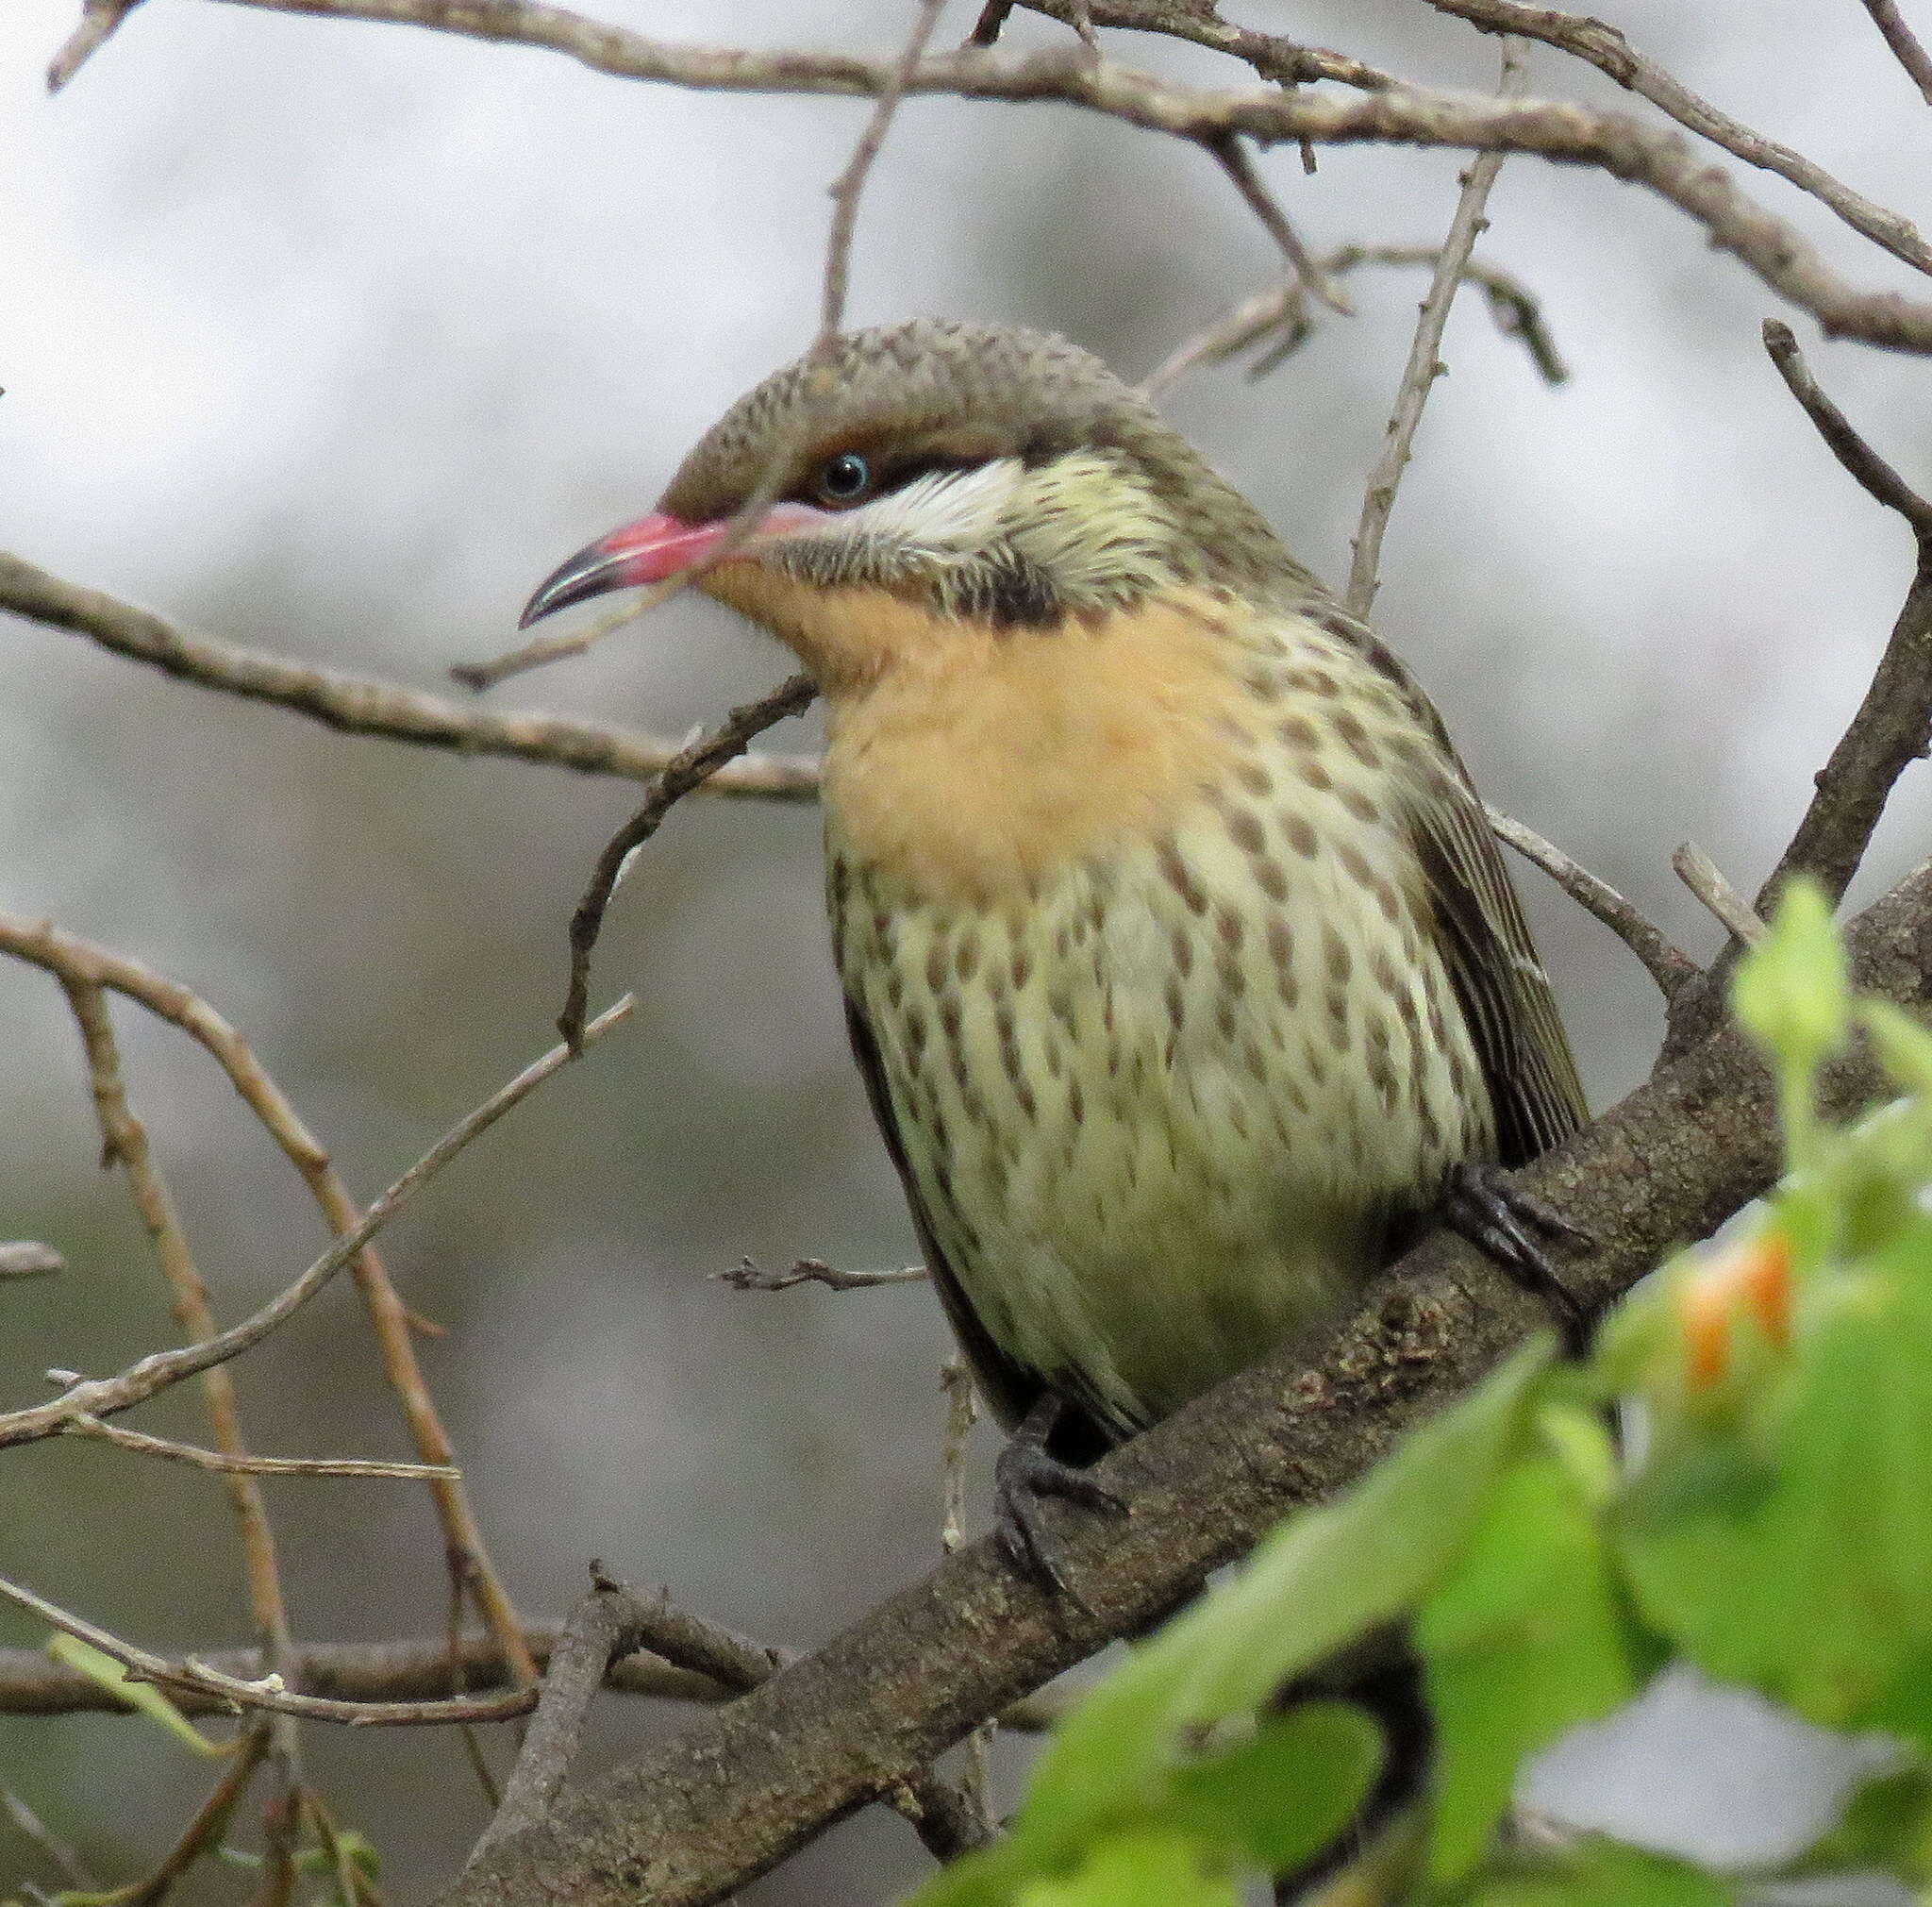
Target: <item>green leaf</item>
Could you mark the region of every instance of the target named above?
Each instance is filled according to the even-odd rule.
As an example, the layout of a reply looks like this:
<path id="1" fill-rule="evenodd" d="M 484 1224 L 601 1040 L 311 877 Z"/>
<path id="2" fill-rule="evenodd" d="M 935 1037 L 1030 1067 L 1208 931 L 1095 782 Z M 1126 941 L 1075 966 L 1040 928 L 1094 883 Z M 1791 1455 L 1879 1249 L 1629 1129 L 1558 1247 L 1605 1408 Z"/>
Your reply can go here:
<path id="1" fill-rule="evenodd" d="M 1730 1887 L 1715 1876 L 1684 1864 L 1601 1840 L 1588 1842 L 1564 1856 L 1555 1872 L 1494 1879 L 1457 1899 L 1457 1907 L 1732 1907 L 1736 1898 Z"/>
<path id="2" fill-rule="evenodd" d="M 1790 1164 L 1797 1168 L 1811 1163 L 1815 1127 L 1811 1085 L 1821 1064 L 1844 1046 L 1850 1032 L 1850 996 L 1845 956 L 1823 892 L 1808 878 L 1792 880 L 1785 887 L 1767 935 L 1738 965 L 1732 987 L 1732 1009 L 1739 1022 L 1770 1055 L 1777 1071 Z"/>
<path id="3" fill-rule="evenodd" d="M 1291 1871 L 1332 1843 L 1347 1825 L 1370 1789 L 1382 1757 L 1379 1731 L 1363 1711 L 1343 1702 L 1309 1701 L 1264 1720 L 1250 1737 L 1224 1754 L 1180 1769 L 1174 1777 L 1176 1824 L 1212 1844 L 1232 1848 L 1266 1873 Z"/>
<path id="4" fill-rule="evenodd" d="M 1617 1526 L 1617 1550 L 1646 1616 L 1696 1664 L 1718 1680 L 1746 1682 L 1825 1727 L 1859 1726 L 1932 1649 L 1932 1251 L 1915 1230 L 1856 1273 L 1836 1272 L 1805 1292 L 1788 1378 L 1767 1399 L 1758 1422 L 1702 1443 L 1683 1434 L 1659 1458 L 1660 1476 L 1633 1488 Z M 1707 1489 L 1684 1488 L 1684 1472 L 1703 1464 Z"/>
<path id="5" fill-rule="evenodd" d="M 1438 1882 L 1458 1880 L 1479 1861 L 1510 1798 L 1522 1763 L 1570 1727 L 1606 1715 L 1634 1695 L 1636 1681 L 1623 1619 L 1611 1592 L 1605 1542 L 1579 1478 L 1557 1457 L 1538 1455 L 1518 1464 L 1497 1480 L 1474 1539 L 1460 1563 L 1424 1602 L 1414 1628 L 1438 1741 L 1429 1871 Z"/>
<path id="6" fill-rule="evenodd" d="M 1096 1844 L 1075 1872 L 1063 1879 L 1033 1881 L 1022 1887 L 1015 1907 L 1239 1907 L 1233 1876 L 1194 1840 L 1171 1831 L 1153 1830 L 1120 1833 Z"/>
<path id="7" fill-rule="evenodd" d="M 92 1644 L 62 1632 L 50 1636 L 44 1650 L 50 1657 L 83 1675 L 112 1693 L 131 1710 L 147 1716 L 198 1754 L 215 1758 L 230 1751 L 230 1744 L 213 1742 L 200 1733 L 174 1703 L 154 1683 L 127 1681 L 123 1664 Z"/>
<path id="8" fill-rule="evenodd" d="M 1540 1335 L 1460 1402 L 1417 1428 L 1347 1494 L 1324 1507 L 1293 1515 L 1269 1536 L 1239 1574 L 1130 1655 L 1062 1724 L 1039 1762 L 1014 1831 L 1051 1865 L 1102 1826 L 1158 1803 L 1178 1751 L 1191 1731 L 1258 1710 L 1285 1680 L 1417 1603 L 1461 1550 L 1483 1510 L 1492 1480 L 1524 1440 L 1534 1389 L 1553 1360 L 1552 1340 Z"/>

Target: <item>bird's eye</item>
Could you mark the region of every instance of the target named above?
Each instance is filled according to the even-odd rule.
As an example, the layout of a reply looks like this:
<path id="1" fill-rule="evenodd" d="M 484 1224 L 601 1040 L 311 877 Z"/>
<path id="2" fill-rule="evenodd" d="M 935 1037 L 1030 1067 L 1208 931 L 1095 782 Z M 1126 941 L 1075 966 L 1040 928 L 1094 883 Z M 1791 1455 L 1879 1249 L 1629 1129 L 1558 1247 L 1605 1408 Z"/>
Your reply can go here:
<path id="1" fill-rule="evenodd" d="M 823 499 L 829 503 L 843 504 L 855 502 L 867 493 L 873 483 L 872 472 L 865 459 L 854 453 L 841 453 L 830 459 L 822 469 L 816 481 L 816 489 Z"/>

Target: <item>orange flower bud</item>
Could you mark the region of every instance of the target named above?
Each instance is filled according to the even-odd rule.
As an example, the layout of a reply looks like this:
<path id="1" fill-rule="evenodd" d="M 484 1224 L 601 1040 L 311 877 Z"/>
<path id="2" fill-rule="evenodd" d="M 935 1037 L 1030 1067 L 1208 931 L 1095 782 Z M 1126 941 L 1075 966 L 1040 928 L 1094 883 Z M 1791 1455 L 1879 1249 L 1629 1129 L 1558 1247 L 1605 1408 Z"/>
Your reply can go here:
<path id="1" fill-rule="evenodd" d="M 1783 1349 L 1790 1344 L 1791 1257 L 1790 1243 L 1781 1233 L 1770 1232 L 1711 1251 L 1679 1291 L 1678 1315 L 1685 1347 L 1685 1367 L 1688 1385 L 1692 1394 L 1713 1388 L 1728 1373 L 1730 1321 L 1740 1313 L 1750 1315 L 1772 1346 Z"/>

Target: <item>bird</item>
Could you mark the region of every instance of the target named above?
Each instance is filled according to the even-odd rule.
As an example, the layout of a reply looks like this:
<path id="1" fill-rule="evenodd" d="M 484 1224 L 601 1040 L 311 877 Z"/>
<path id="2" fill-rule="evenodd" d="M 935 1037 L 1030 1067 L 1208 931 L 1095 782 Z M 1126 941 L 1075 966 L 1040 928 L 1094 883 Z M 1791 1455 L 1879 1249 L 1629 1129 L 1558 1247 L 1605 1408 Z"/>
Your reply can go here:
<path id="1" fill-rule="evenodd" d="M 1554 1276 L 1537 1238 L 1561 1222 L 1497 1179 L 1574 1132 L 1586 1104 L 1551 989 L 1478 796 L 1436 710 L 1406 664 L 1288 550 L 1261 514 L 1101 359 L 1055 334 L 924 317 L 828 338 L 737 401 L 690 452 L 653 510 L 579 550 L 535 591 L 524 626 L 597 594 L 684 576 L 792 650 L 826 700 L 823 795 L 828 916 L 853 1048 L 942 1305 L 991 1413 L 1010 1434 L 998 1466 L 997 1533 L 1018 1564 L 1065 1587 L 1041 1504 L 1051 1497 L 1118 1510 L 1090 1464 L 1266 1352 L 1333 1324 L 1418 1230 L 1444 1216 L 1522 1275 Z"/>

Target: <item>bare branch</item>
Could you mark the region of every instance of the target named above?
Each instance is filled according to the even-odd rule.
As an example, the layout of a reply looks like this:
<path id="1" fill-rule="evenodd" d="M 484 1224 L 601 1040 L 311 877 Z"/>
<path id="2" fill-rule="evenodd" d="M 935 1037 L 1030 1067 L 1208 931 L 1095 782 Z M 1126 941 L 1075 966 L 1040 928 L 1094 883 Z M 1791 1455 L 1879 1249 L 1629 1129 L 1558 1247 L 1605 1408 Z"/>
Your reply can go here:
<path id="1" fill-rule="evenodd" d="M 302 1276 L 248 1318 L 203 1342 L 147 1356 L 111 1379 L 79 1380 L 49 1403 L 0 1414 L 0 1448 L 64 1433 L 65 1421 L 79 1413 L 101 1418 L 123 1412 L 184 1380 L 238 1355 L 262 1340 L 324 1288 L 408 1201 L 413 1195 L 484 1131 L 575 1057 L 568 1047 L 558 1046 L 471 1112 L 370 1206 L 358 1224 L 338 1239 Z M 634 1001 L 627 995 L 585 1029 L 585 1046 L 626 1016 Z M 0 915 L 0 946 L 8 946 L 16 924 Z"/>
<path id="2" fill-rule="evenodd" d="M 924 59 L 906 92 L 988 100 L 1063 102 L 1192 142 L 1236 132 L 1260 142 L 1386 143 L 1538 154 L 1556 162 L 1593 167 L 1657 192 L 1704 227 L 1712 244 L 1733 254 L 1780 294 L 1814 314 L 1829 333 L 1918 353 L 1932 352 L 1932 304 L 1858 288 L 1840 278 L 1794 227 L 1751 199 L 1676 133 L 1625 115 L 1565 102 L 1486 99 L 1385 81 L 1379 90 L 1352 96 L 1277 88 L 1221 90 L 1193 87 L 1091 57 L 1083 46 L 1010 56 L 971 47 Z M 412 25 L 482 40 L 545 47 L 614 75 L 714 91 L 875 97 L 893 82 L 894 62 L 852 55 L 671 45 L 534 0 L 232 0 L 266 10 Z M 1905 221 L 1890 220 L 1896 252 Z M 1093 20 L 1109 25 L 1108 8 L 1094 8 Z"/>
<path id="3" fill-rule="evenodd" d="M 58 92 L 69 83 L 88 59 L 110 38 L 141 0 L 85 0 L 81 20 L 52 59 L 45 78 L 49 92 Z"/>
<path id="4" fill-rule="evenodd" d="M 1368 485 L 1357 532 L 1353 541 L 1351 569 L 1344 603 L 1353 615 L 1367 619 L 1379 585 L 1377 576 L 1382 541 L 1430 390 L 1444 368 L 1439 355 L 1449 309 L 1477 236 L 1488 226 L 1483 209 L 1502 162 L 1502 154 L 1488 151 L 1474 160 L 1462 176 L 1462 188 L 1449 230 L 1438 257 L 1387 429 L 1387 442 Z M 1525 75 L 1514 41 L 1505 39 L 1500 93 L 1507 99 L 1520 94 Z"/>
<path id="5" fill-rule="evenodd" d="M 272 1729 L 258 1724 L 245 1731 L 218 1780 L 162 1860 L 142 1881 L 125 1889 L 116 1889 L 111 1897 L 115 1907 L 157 1907 L 183 1876 L 219 1842 L 236 1807 L 272 1744 Z"/>
<path id="6" fill-rule="evenodd" d="M 0 1596 L 61 1631 L 90 1644 L 122 1664 L 130 1679 L 197 1692 L 230 1712 L 246 1711 L 363 1726 L 425 1726 L 463 1721 L 512 1719 L 535 1708 L 535 1688 L 520 1688 L 499 1697 L 410 1702 L 353 1703 L 289 1692 L 281 1676 L 272 1672 L 255 1681 L 233 1677 L 192 1657 L 174 1662 L 130 1644 L 6 1578 L 0 1576 Z"/>
<path id="7" fill-rule="evenodd" d="M 1175 348 L 1137 388 L 1153 398 L 1195 366 L 1218 364 L 1278 332 L 1264 356 L 1249 368 L 1248 376 L 1256 379 L 1273 371 L 1312 334 L 1299 280 L 1292 279 L 1245 299 Z M 1480 259 L 1471 258 L 1461 276 L 1484 291 L 1492 318 L 1503 336 L 1521 340 L 1544 381 L 1554 386 L 1565 382 L 1570 375 L 1532 292 L 1511 274 Z M 1349 245 L 1320 255 L 1315 262 L 1331 277 L 1340 277 L 1365 264 L 1435 267 L 1441 257 L 1440 246 Z"/>
<path id="8" fill-rule="evenodd" d="M 536 1826 L 553 1804 L 575 1758 L 590 1708 L 613 1662 L 641 1647 L 642 1635 L 628 1591 L 600 1578 L 570 1616 L 546 1669 L 541 1694 L 501 1802 L 468 1857 L 472 1864 L 506 1835 Z"/>
<path id="9" fill-rule="evenodd" d="M 1926 755 L 1932 722 L 1932 504 L 1917 493 L 1863 439 L 1815 382 L 1789 328 L 1774 321 L 1765 326 L 1765 343 L 1790 391 L 1842 466 L 1875 500 L 1904 515 L 1919 544 L 1915 576 L 1866 695 L 1816 781 L 1815 792 L 1800 827 L 1757 898 L 1756 913 L 1767 916 L 1784 884 L 1800 872 L 1817 879 L 1834 903 L 1841 897 L 1859 865 L 1896 780 L 1909 762 Z"/>
<path id="10" fill-rule="evenodd" d="M 177 1462 L 209 1472 L 241 1476 L 287 1476 L 420 1480 L 461 1476 L 453 1466 L 377 1460 L 265 1457 L 212 1450 L 128 1430 L 81 1413 L 69 1417 L 64 1427 L 66 1433 L 106 1441 L 135 1453 Z"/>
<path id="11" fill-rule="evenodd" d="M 1766 320 L 1762 328 L 1765 346 L 1781 376 L 1841 466 L 1878 502 L 1903 515 L 1922 544 L 1932 540 L 1932 504 L 1910 488 L 1893 468 L 1865 442 L 1836 404 L 1824 393 L 1806 363 L 1790 326 L 1777 320 Z"/>
<path id="12" fill-rule="evenodd" d="M 217 1061 L 242 1099 L 299 1175 L 333 1232 L 341 1239 L 359 1227 L 363 1216 L 326 1152 L 235 1029 L 194 995 L 141 965 L 51 927 L 0 914 L 0 949 L 54 972 L 72 995 L 106 988 L 125 995 L 187 1032 Z M 411 1315 L 396 1293 L 377 1254 L 366 1248 L 350 1261 L 349 1269 L 371 1319 L 387 1380 L 396 1396 L 429 1484 L 444 1540 L 445 1555 L 530 1684 L 537 1680 L 535 1664 L 521 1657 L 520 1631 L 514 1608 L 489 1554 L 454 1461 L 454 1453 L 421 1374 L 411 1337 Z"/>
<path id="13" fill-rule="evenodd" d="M 4 1811 L 17 1831 L 31 1844 L 39 1848 L 46 1858 L 75 1888 L 84 1891 L 99 1891 L 99 1883 L 76 1851 L 50 1831 L 25 1800 L 8 1789 L 0 1788 L 0 1811 Z"/>
<path id="14" fill-rule="evenodd" d="M 740 1291 L 775 1292 L 789 1289 L 802 1282 L 815 1282 L 840 1292 L 923 1280 L 929 1275 L 924 1265 L 872 1272 L 844 1273 L 817 1259 L 800 1259 L 785 1271 L 766 1273 L 747 1256 L 738 1265 L 711 1276 Z"/>
<path id="15" fill-rule="evenodd" d="M 1569 895 L 1618 936 L 1644 966 L 1668 1000 L 1700 969 L 1629 901 L 1608 884 L 1519 821 L 1486 804 L 1485 810 L 1491 828 L 1498 838 L 1550 877 Z"/>
<path id="16" fill-rule="evenodd" d="M 629 597 L 622 607 L 569 633 L 544 635 L 487 661 L 451 665 L 447 672 L 452 679 L 479 694 L 512 677 L 555 661 L 583 655 L 609 635 L 626 627 L 672 592 L 660 585 Z"/>
<path id="17" fill-rule="evenodd" d="M 748 747 L 750 741 L 781 719 L 801 712 L 813 700 L 817 690 L 808 677 L 799 675 L 790 678 L 758 701 L 734 709 L 717 728 L 688 744 L 672 759 L 647 791 L 642 806 L 607 845 L 573 916 L 570 930 L 571 960 L 567 1000 L 557 1025 L 573 1050 L 581 1042 L 588 999 L 591 957 L 600 934 L 604 917 L 631 854 L 655 833 L 673 807 Z"/>
<path id="18" fill-rule="evenodd" d="M 102 1164 L 122 1168 L 139 1218 L 171 1294 L 173 1314 L 193 1342 L 206 1344 L 217 1334 L 212 1306 L 169 1188 L 148 1144 L 145 1129 L 129 1105 L 103 983 L 69 969 L 58 976 L 80 1033 L 102 1144 Z M 248 1460 L 231 1373 L 218 1365 L 202 1373 L 204 1403 L 218 1451 L 199 1453 L 208 1467 L 227 1471 L 225 1485 L 241 1541 L 250 1611 L 272 1673 L 287 1675 L 292 1640 L 275 1542 L 264 1494 L 245 1467 Z M 293 1778 L 295 1740 L 288 1724 L 276 1724 L 272 1742 L 286 1778 Z M 88 1419 L 104 1435 L 108 1428 L 97 1419 Z"/>
<path id="19" fill-rule="evenodd" d="M 1077 10 L 1094 26 L 1143 31 L 1187 42 L 1226 54 L 1248 64 L 1263 78 L 1284 87 L 1324 80 L 1373 91 L 1397 84 L 1394 76 L 1349 56 L 1228 24 L 1217 17 L 1216 8 L 1188 0 L 1078 0 Z M 1076 0 L 1026 0 L 1029 9 L 1071 25 L 1075 24 Z M 969 44 L 991 45 L 976 33 Z"/>
<path id="20" fill-rule="evenodd" d="M 846 165 L 829 189 L 834 209 L 824 265 L 819 340 L 822 344 L 834 337 L 841 327 L 847 296 L 851 253 L 859 203 L 866 182 L 894 116 L 936 27 L 944 0 L 920 0 L 914 25 L 885 85 L 879 90 L 874 110 Z"/>
<path id="21" fill-rule="evenodd" d="M 1686 87 L 1661 66 L 1632 49 L 1620 30 L 1594 18 L 1572 15 L 1520 0 L 1427 0 L 1438 10 L 1459 17 L 1486 32 L 1517 35 L 1549 44 L 1586 61 L 1625 89 L 1654 104 L 1679 124 L 1751 165 L 1775 174 L 1821 201 L 1849 226 L 1921 272 L 1932 273 L 1932 251 L 1910 221 L 1849 189 L 1808 159 L 1725 115 Z"/>
<path id="22" fill-rule="evenodd" d="M 1914 82 L 1928 105 L 1932 105 L 1932 59 L 1904 20 L 1893 0 L 1863 0 L 1863 4 L 1898 61 Z"/>
<path id="23" fill-rule="evenodd" d="M 601 1907 L 648 1899 L 655 1907 L 694 1907 L 722 1899 L 891 1782 L 899 1770 L 926 1764 L 982 1719 L 1101 1646 L 1165 1614 L 1183 1588 L 1246 1549 L 1291 1506 L 1324 1497 L 1360 1474 L 1402 1430 L 1462 1393 L 1544 1316 L 1541 1304 L 1466 1243 L 1439 1231 L 1406 1256 L 1315 1358 L 1285 1350 L 1236 1377 L 1102 1461 L 1099 1475 L 1132 1501 L 1127 1517 L 1064 1519 L 1055 1535 L 1084 1608 L 1018 1577 L 990 1541 L 974 1544 L 754 1692 L 698 1719 L 678 1738 L 562 1799 L 540 1830 L 508 1839 L 441 1898 L 443 1907 L 516 1907 L 541 1897 Z M 1780 1161 L 1769 1077 L 1742 1035 L 1725 1028 L 1516 1179 L 1587 1232 L 1591 1244 L 1564 1259 L 1564 1281 L 1593 1311 L 1637 1281 L 1674 1243 L 1706 1234 L 1774 1179 Z M 1924 946 L 1932 927 L 1932 864 L 1853 922 L 1846 936 L 1857 986 L 1916 1012 L 1932 1003 Z M 1870 1057 L 1857 1054 L 1826 1070 L 1820 1106 L 1824 1116 L 1842 1117 L 1887 1089 Z"/>
<path id="24" fill-rule="evenodd" d="M 280 707 L 342 732 L 375 736 L 472 755 L 505 757 L 591 774 L 649 781 L 677 755 L 679 744 L 630 731 L 541 713 L 486 714 L 393 683 L 308 666 L 279 656 L 187 634 L 153 613 L 93 590 L 63 581 L 12 555 L 0 553 L 0 610 L 87 638 L 104 648 L 195 685 Z M 817 763 L 808 758 L 762 757 L 735 762 L 704 784 L 709 793 L 783 800 L 810 800 L 817 795 Z"/>
<path id="25" fill-rule="evenodd" d="M 1673 852 L 1672 866 L 1679 878 L 1740 946 L 1749 946 L 1763 937 L 1766 928 L 1706 851 L 1692 842 L 1685 842 Z"/>
<path id="26" fill-rule="evenodd" d="M 1297 286 L 1304 287 L 1333 310 L 1343 315 L 1353 315 L 1353 308 L 1332 283 L 1270 192 L 1238 134 L 1208 138 L 1202 142 L 1284 254 Z"/>
<path id="27" fill-rule="evenodd" d="M 941 1551 L 949 1557 L 965 1543 L 965 1462 L 972 1430 L 979 1414 L 974 1378 L 962 1353 L 955 1351 L 941 1366 L 941 1380 L 946 1409 L 941 1464 Z M 984 1833 L 992 1831 L 991 1750 L 995 1728 L 990 1723 L 974 1729 L 966 1740 L 967 1771 L 960 1783 L 960 1794 Z"/>
<path id="28" fill-rule="evenodd" d="M 448 1693 L 452 1663 L 448 1638 L 440 1636 L 373 1642 L 295 1644 L 295 1678 L 307 1692 L 358 1704 L 428 1699 Z M 125 1704 L 93 1680 L 38 1649 L 0 1648 L 0 1715 L 125 1714 Z M 732 1698 L 742 1690 L 676 1665 L 641 1649 L 610 1666 L 605 1685 L 615 1693 L 710 1706 Z M 511 1680 L 495 1638 L 473 1630 L 458 1638 L 455 1664 L 472 1693 L 505 1686 Z M 1017 1703 L 999 1717 L 1003 1729 L 1037 1733 L 1058 1720 L 1065 1705 L 1050 1694 Z M 258 1649 L 192 1650 L 195 1660 L 225 1676 L 244 1681 L 258 1680 L 265 1669 Z M 527 1623 L 523 1633 L 525 1647 L 540 1666 L 546 1665 L 565 1625 L 554 1620 Z M 226 1700 L 192 1689 L 176 1696 L 177 1705 L 192 1715 L 229 1712 Z M 795 1650 L 774 1650 L 781 1663 L 795 1659 Z"/>

